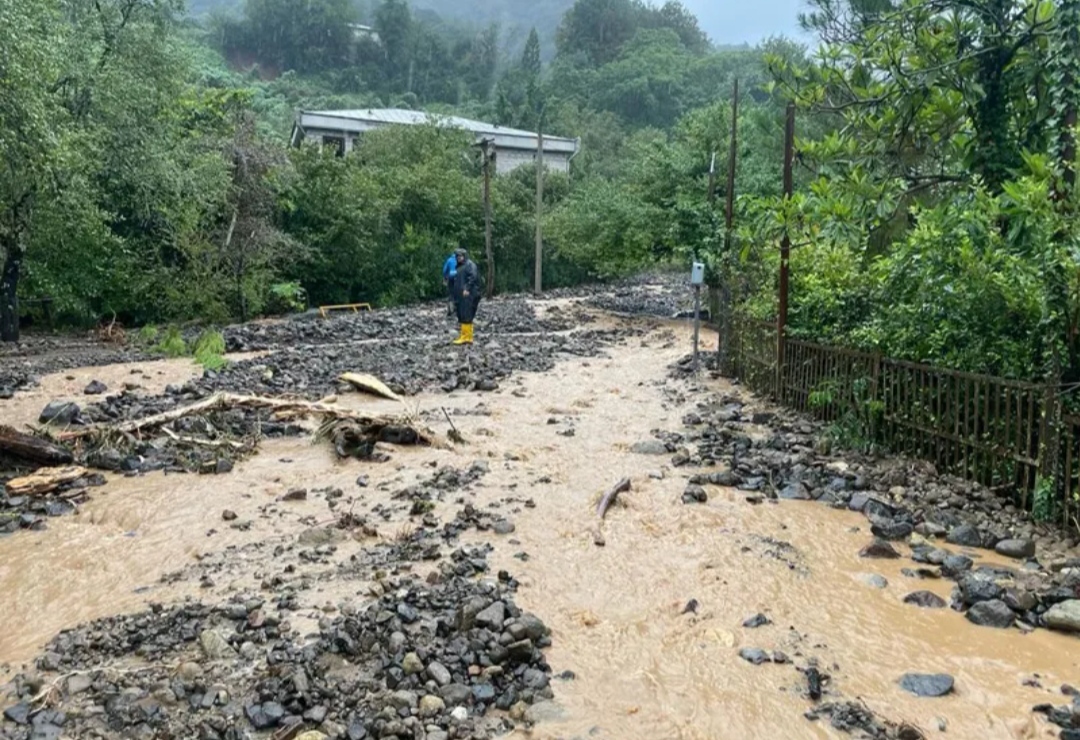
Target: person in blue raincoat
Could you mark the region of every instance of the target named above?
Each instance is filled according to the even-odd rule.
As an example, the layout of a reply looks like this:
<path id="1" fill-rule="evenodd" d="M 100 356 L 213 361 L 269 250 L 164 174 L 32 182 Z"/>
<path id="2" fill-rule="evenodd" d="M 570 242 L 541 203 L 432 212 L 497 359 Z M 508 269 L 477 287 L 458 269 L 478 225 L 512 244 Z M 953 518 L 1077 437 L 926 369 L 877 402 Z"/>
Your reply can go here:
<path id="1" fill-rule="evenodd" d="M 456 307 L 456 301 L 454 287 L 454 282 L 457 271 L 457 258 L 456 253 L 451 253 L 443 265 L 442 274 L 445 287 L 446 286 L 450 303 L 448 310 L 448 315 L 454 315 Z"/>

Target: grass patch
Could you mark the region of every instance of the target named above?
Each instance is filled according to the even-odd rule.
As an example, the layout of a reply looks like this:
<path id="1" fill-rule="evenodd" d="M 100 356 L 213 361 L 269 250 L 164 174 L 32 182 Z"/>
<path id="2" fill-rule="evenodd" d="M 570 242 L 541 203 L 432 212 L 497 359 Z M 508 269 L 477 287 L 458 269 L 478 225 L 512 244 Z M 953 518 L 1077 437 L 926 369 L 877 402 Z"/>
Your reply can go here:
<path id="1" fill-rule="evenodd" d="M 188 348 L 178 327 L 168 327 L 164 332 L 160 334 L 160 340 L 153 350 L 171 358 L 183 357 L 188 354 Z"/>
<path id="2" fill-rule="evenodd" d="M 197 339 L 194 345 L 195 360 L 206 370 L 218 371 L 227 366 L 229 362 L 223 357 L 226 347 L 224 337 L 220 331 L 209 329 L 203 332 Z"/>

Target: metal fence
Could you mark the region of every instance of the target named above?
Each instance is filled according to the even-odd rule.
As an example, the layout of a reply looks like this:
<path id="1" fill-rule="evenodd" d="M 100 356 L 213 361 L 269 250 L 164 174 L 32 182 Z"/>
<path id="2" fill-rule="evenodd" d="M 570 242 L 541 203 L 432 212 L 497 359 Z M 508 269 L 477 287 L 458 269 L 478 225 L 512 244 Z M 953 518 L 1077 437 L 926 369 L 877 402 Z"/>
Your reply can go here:
<path id="1" fill-rule="evenodd" d="M 788 338 L 779 346 L 775 323 L 734 316 L 725 374 L 739 378 L 754 390 L 782 404 L 844 428 L 881 448 L 933 462 L 939 472 L 953 474 L 1014 495 L 1017 504 L 1044 517 L 1052 514 L 1065 524 L 1080 529 L 1080 417 L 1061 413 L 1061 407 L 1072 408 L 1056 384 L 1017 381 L 886 358 L 878 354 Z"/>

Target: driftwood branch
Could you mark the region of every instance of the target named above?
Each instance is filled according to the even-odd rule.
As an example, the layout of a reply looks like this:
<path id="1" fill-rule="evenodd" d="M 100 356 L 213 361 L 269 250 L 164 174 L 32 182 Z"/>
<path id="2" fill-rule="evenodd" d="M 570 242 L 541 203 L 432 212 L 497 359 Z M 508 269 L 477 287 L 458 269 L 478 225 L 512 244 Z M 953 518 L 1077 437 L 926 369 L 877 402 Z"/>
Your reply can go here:
<path id="1" fill-rule="evenodd" d="M 196 403 L 140 419 L 114 424 L 93 425 L 60 434 L 60 440 L 76 439 L 101 433 L 133 434 L 145 429 L 159 427 L 185 417 L 221 409 L 240 407 L 269 409 L 277 413 L 300 415 L 320 415 L 328 418 L 352 421 L 362 425 L 382 427 L 405 424 L 403 420 L 392 417 L 375 416 L 333 405 L 296 399 L 282 399 L 226 393 L 218 393 Z M 418 436 L 426 443 L 432 442 L 429 434 L 418 431 Z"/>
<path id="2" fill-rule="evenodd" d="M 608 509 L 615 501 L 620 493 L 631 490 L 631 482 L 629 478 L 623 478 L 604 494 L 597 507 L 597 514 L 602 519 L 604 518 Z"/>
<path id="3" fill-rule="evenodd" d="M 15 458 L 44 466 L 51 466 L 70 465 L 73 461 L 73 456 L 70 450 L 54 444 L 46 439 L 19 432 L 8 426 L 0 425 L 0 451 Z"/>

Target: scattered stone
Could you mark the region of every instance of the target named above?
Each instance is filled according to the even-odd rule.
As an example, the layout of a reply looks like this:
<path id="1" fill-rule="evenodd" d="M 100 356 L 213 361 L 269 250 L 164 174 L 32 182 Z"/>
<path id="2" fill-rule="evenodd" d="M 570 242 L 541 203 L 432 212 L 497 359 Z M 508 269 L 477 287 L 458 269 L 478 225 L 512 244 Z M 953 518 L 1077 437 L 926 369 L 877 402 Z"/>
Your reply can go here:
<path id="1" fill-rule="evenodd" d="M 904 597 L 904 603 L 911 604 L 923 608 L 944 608 L 947 604 L 945 600 L 932 592 L 926 590 L 913 592 Z"/>
<path id="2" fill-rule="evenodd" d="M 105 393 L 108 389 L 105 384 L 97 380 L 92 380 L 84 389 L 84 395 L 99 395 Z"/>
<path id="3" fill-rule="evenodd" d="M 237 654 L 226 639 L 218 631 L 211 629 L 207 629 L 202 631 L 199 635 L 199 643 L 203 653 L 207 659 L 214 661 L 219 660 L 225 660 L 235 658 Z"/>
<path id="4" fill-rule="evenodd" d="M 758 648 L 742 648 L 738 655 L 744 660 L 756 665 L 759 665 L 766 662 L 770 662 L 771 658 L 767 652 Z"/>
<path id="5" fill-rule="evenodd" d="M 1005 602 L 998 599 L 977 602 L 966 612 L 966 617 L 972 624 L 997 628 L 1007 628 L 1012 626 L 1015 620 L 1013 612 Z"/>
<path id="6" fill-rule="evenodd" d="M 759 613 L 742 621 L 742 626 L 749 629 L 753 629 L 770 624 L 771 620 L 762 613 Z"/>
<path id="7" fill-rule="evenodd" d="M 307 499 L 308 493 L 307 489 L 301 488 L 297 488 L 295 489 L 290 489 L 282 498 L 283 501 L 303 501 Z"/>
<path id="8" fill-rule="evenodd" d="M 225 521 L 235 521 L 238 517 L 237 513 L 231 510 L 225 509 L 222 513 L 222 519 Z"/>
<path id="9" fill-rule="evenodd" d="M 1047 627 L 1054 630 L 1069 632 L 1080 632 L 1080 600 L 1072 599 L 1055 604 L 1048 609 L 1044 616 Z"/>
<path id="10" fill-rule="evenodd" d="M 635 454 L 644 455 L 667 455 L 669 451 L 665 443 L 654 439 L 652 440 L 647 440 L 635 443 L 631 446 L 630 451 Z"/>
<path id="11" fill-rule="evenodd" d="M 866 546 L 859 551 L 859 556 L 864 558 L 887 559 L 896 559 L 900 557 L 899 553 L 896 551 L 890 543 L 882 539 L 875 539 L 872 543 Z"/>
<path id="12" fill-rule="evenodd" d="M 952 692 L 954 687 L 954 679 L 946 674 L 926 674 L 908 673 L 901 677 L 899 684 L 906 691 L 920 697 L 938 697 L 946 695 Z"/>
<path id="13" fill-rule="evenodd" d="M 981 547 L 983 542 L 982 537 L 979 531 L 974 525 L 968 524 L 962 524 L 950 530 L 945 540 L 951 544 L 968 547 Z"/>
<path id="14" fill-rule="evenodd" d="M 73 402 L 57 401 L 52 401 L 46 405 L 39 416 L 39 423 L 47 424 L 70 425 L 79 417 L 81 410 L 79 406 Z"/>
<path id="15" fill-rule="evenodd" d="M 886 588 L 888 585 L 887 579 L 880 575 L 876 574 L 869 574 L 863 573 L 858 576 L 860 581 L 873 588 L 882 589 Z"/>
<path id="16" fill-rule="evenodd" d="M 1027 559 L 1035 556 L 1036 549 L 1034 541 L 1027 539 L 1006 539 L 998 542 L 995 546 L 995 551 L 1002 556 L 1018 559 Z"/>
<path id="17" fill-rule="evenodd" d="M 687 486 L 682 495 L 682 501 L 684 504 L 705 503 L 708 499 L 708 495 L 701 485 L 691 484 Z"/>

